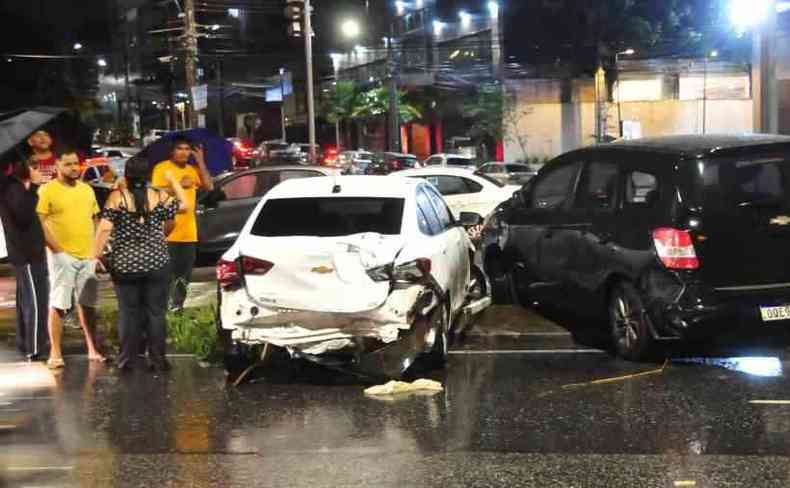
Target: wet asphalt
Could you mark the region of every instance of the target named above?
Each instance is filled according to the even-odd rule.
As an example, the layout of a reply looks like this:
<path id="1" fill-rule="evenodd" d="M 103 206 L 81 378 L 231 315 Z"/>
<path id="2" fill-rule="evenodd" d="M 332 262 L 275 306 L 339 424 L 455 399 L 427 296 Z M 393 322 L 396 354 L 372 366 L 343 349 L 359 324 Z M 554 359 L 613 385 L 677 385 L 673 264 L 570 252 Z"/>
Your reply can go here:
<path id="1" fill-rule="evenodd" d="M 784 331 L 754 344 L 719 345 L 677 353 L 673 362 L 635 364 L 615 359 L 600 348 L 606 345 L 595 324 L 548 311 L 529 312 L 511 307 L 494 307 L 481 316 L 465 339 L 454 346 L 446 368 L 426 375 L 444 384 L 444 392 L 381 398 L 367 397 L 359 380 L 303 363 L 275 362 L 260 372 L 254 381 L 238 387 L 228 385 L 221 368 L 200 364 L 190 357 L 172 357 L 173 371 L 158 376 L 141 369 L 123 377 L 109 365 L 91 364 L 82 356 L 71 356 L 63 374 L 53 375 L 42 366 L 22 364 L 11 351 L 0 349 L 0 486 L 133 486 L 411 487 L 416 486 L 501 487 L 515 486 L 554 487 L 784 487 L 790 485 L 790 390 Z"/>

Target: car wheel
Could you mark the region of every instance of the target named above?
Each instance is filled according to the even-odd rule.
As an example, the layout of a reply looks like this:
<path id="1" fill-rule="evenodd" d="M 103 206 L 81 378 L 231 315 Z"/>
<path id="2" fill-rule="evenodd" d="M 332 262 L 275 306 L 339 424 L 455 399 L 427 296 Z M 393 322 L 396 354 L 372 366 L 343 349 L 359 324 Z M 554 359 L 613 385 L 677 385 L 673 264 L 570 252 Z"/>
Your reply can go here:
<path id="1" fill-rule="evenodd" d="M 426 357 L 429 368 L 440 368 L 444 366 L 449 355 L 449 335 L 450 325 L 449 296 L 447 301 L 435 309 L 432 319 L 432 327 L 435 332 L 435 336 L 432 348 Z"/>
<path id="2" fill-rule="evenodd" d="M 617 355 L 631 361 L 639 361 L 647 358 L 653 346 L 653 338 L 650 331 L 648 316 L 638 291 L 633 285 L 627 282 L 623 282 L 616 285 L 612 290 L 609 300 L 609 317 L 613 344 Z"/>

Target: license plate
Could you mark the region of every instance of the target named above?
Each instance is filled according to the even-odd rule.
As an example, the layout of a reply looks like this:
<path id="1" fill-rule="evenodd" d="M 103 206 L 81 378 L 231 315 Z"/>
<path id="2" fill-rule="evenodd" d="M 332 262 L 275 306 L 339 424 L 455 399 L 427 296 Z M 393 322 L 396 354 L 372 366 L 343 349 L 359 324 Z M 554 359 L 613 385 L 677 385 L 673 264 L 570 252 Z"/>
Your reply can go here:
<path id="1" fill-rule="evenodd" d="M 785 320 L 790 320 L 790 306 L 786 306 L 770 307 L 761 307 L 760 310 L 763 322 Z"/>

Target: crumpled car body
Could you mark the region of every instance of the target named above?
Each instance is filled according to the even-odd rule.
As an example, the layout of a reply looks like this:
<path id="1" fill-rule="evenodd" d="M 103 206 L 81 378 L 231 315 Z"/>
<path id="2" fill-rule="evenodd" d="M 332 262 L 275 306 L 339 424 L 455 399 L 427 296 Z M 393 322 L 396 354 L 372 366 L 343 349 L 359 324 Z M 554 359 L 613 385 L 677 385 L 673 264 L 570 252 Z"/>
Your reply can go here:
<path id="1" fill-rule="evenodd" d="M 364 181 L 383 178 L 348 176 L 326 179 L 331 186 L 320 191 L 323 178 L 288 182 L 276 188 L 261 202 L 237 241 L 218 264 L 218 280 L 220 284 L 220 320 L 222 328 L 233 343 L 254 346 L 269 344 L 286 349 L 292 356 L 370 376 L 399 377 L 422 355 L 446 347 L 451 321 L 463 314 L 479 311 L 491 302 L 485 295 L 472 304 L 468 298 L 478 274 L 471 273 L 473 247 L 462 227 L 454 226 L 435 236 L 414 235 L 419 228 L 416 192 L 423 189 L 426 183 L 387 180 L 386 189 Z M 284 200 L 271 205 L 287 207 L 295 220 L 303 202 L 293 203 L 292 194 L 320 200 L 326 208 L 362 215 L 367 207 L 375 208 L 379 199 L 389 200 L 383 206 L 398 211 L 398 225 L 380 232 L 364 232 L 366 226 L 351 225 L 351 229 L 364 231 L 347 235 L 316 231 L 316 235 L 285 235 L 269 229 L 278 219 L 261 211 L 270 200 Z M 340 196 L 328 196 L 337 186 L 341 188 Z M 400 201 L 394 207 L 390 205 L 393 198 Z"/>

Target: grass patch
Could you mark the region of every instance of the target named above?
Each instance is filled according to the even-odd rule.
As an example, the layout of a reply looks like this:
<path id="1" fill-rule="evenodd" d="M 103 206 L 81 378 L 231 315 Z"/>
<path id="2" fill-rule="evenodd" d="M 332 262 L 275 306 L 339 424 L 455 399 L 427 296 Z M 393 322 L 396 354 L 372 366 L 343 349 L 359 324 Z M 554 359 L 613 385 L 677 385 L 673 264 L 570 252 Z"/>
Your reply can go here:
<path id="1" fill-rule="evenodd" d="M 218 361 L 221 356 L 220 346 L 216 326 L 216 310 L 212 307 L 200 307 L 191 309 L 186 309 L 179 313 L 168 313 L 167 317 L 168 331 L 168 339 L 178 353 L 194 354 L 199 360 L 213 362 Z"/>

